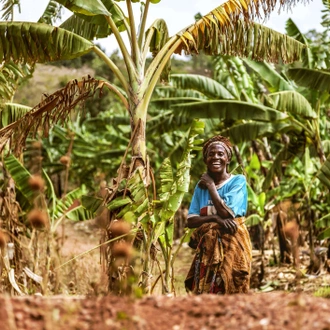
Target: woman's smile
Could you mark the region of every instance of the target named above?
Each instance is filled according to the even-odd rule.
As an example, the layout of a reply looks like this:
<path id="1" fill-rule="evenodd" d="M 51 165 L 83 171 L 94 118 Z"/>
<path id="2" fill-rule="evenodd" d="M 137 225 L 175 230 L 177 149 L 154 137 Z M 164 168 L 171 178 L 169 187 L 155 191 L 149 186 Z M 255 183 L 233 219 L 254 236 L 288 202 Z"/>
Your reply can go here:
<path id="1" fill-rule="evenodd" d="M 224 147 L 219 144 L 215 144 L 209 148 L 206 159 L 206 164 L 209 170 L 209 171 L 213 172 L 225 169 L 228 162 L 228 156 L 226 151 Z"/>

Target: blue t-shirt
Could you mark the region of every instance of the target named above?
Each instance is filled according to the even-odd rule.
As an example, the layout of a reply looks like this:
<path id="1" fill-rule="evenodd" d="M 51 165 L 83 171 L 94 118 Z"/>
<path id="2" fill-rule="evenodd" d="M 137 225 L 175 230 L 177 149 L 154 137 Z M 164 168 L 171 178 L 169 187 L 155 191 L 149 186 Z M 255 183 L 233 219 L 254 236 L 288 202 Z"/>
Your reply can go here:
<path id="1" fill-rule="evenodd" d="M 225 202 L 227 211 L 235 218 L 238 217 L 245 216 L 247 209 L 248 200 L 246 183 L 246 179 L 244 175 L 238 174 L 240 175 L 232 175 L 225 181 L 216 187 L 219 195 Z M 193 216 L 208 215 L 217 214 L 216 210 L 214 206 L 208 189 L 204 189 L 200 188 L 197 183 L 195 188 L 191 203 L 189 209 L 188 214 L 188 218 Z"/>

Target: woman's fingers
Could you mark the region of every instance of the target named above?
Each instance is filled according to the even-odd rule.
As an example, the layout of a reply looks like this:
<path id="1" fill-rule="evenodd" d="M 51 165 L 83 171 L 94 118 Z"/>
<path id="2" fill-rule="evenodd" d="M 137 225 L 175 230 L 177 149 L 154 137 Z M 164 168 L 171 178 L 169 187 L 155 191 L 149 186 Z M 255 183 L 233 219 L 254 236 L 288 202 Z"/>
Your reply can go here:
<path id="1" fill-rule="evenodd" d="M 228 229 L 230 233 L 231 234 L 235 234 L 237 230 L 237 226 L 236 222 L 232 219 L 227 219 L 225 222 L 226 229 Z"/>

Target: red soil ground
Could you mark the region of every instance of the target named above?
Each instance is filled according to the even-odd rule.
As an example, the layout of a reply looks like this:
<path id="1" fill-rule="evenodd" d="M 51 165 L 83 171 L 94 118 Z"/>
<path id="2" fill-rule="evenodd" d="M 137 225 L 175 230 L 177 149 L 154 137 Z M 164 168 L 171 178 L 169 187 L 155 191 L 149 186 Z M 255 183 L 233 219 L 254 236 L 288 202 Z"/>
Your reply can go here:
<path id="1" fill-rule="evenodd" d="M 281 329 L 330 330 L 330 300 L 306 295 L 280 292 L 270 292 L 226 296 L 206 295 L 190 297 L 176 297 L 154 296 L 136 300 L 131 300 L 127 298 L 109 296 L 93 298 L 53 296 L 55 297 L 22 297 L 18 298 L 0 297 L 0 317 L 2 330 L 62 330 L 77 329 L 81 330 L 126 329 L 161 330 L 228 329 L 238 330 L 251 329 L 266 330 Z"/>

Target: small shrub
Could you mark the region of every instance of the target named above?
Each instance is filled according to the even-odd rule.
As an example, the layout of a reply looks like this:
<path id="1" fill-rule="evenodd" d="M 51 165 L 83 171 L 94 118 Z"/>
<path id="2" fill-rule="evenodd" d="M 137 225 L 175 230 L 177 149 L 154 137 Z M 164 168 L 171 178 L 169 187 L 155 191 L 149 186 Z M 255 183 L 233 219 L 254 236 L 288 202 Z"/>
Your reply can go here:
<path id="1" fill-rule="evenodd" d="M 326 286 L 328 287 L 322 287 L 318 289 L 318 290 L 314 292 L 314 296 L 319 297 L 326 298 L 330 298 L 330 286 Z"/>

